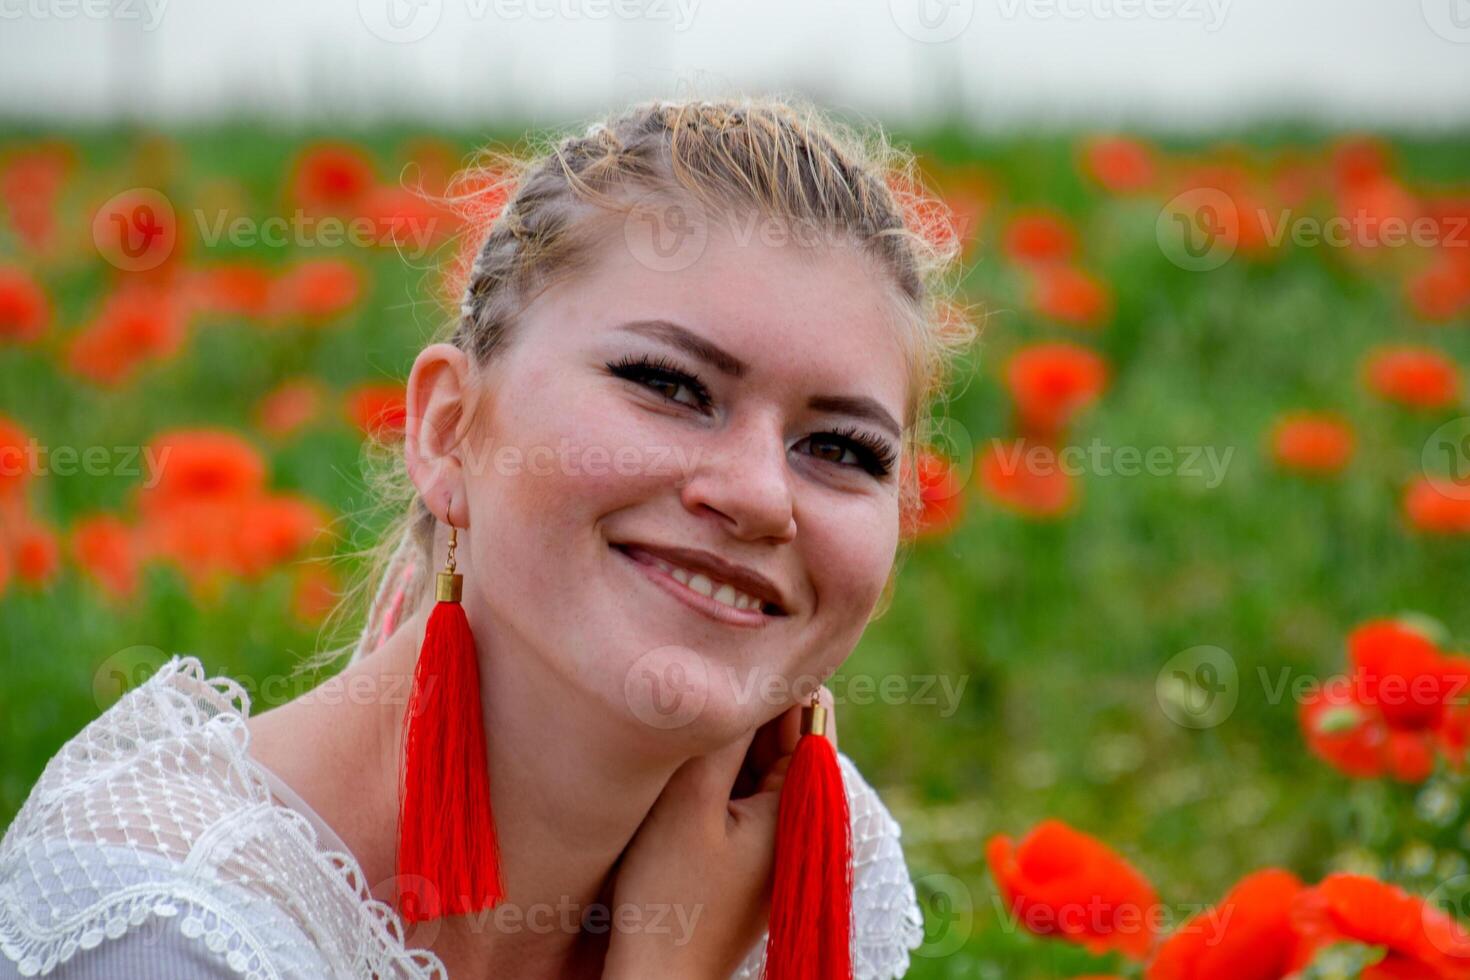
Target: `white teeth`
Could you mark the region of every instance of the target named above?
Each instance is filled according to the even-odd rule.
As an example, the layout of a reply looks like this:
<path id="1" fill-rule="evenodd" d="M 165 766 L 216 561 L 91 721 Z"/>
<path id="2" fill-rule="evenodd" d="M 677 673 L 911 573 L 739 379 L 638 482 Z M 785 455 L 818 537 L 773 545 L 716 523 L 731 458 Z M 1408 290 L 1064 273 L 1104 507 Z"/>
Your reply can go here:
<path id="1" fill-rule="evenodd" d="M 717 586 L 710 578 L 700 573 L 695 573 L 657 557 L 649 556 L 657 567 L 695 592 L 737 609 L 758 609 L 762 606 L 761 600 L 739 591 L 727 583 L 721 583 Z"/>

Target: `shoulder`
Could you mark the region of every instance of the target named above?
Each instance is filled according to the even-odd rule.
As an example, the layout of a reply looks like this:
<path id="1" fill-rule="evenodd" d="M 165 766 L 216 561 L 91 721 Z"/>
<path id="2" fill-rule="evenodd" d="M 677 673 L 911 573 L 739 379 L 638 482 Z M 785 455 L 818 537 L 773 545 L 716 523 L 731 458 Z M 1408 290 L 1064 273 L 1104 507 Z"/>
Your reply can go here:
<path id="1" fill-rule="evenodd" d="M 249 697 L 233 679 L 206 676 L 198 658 L 175 656 L 69 740 L 48 763 L 0 844 L 0 961 L 14 961 L 23 976 L 45 974 L 75 958 L 68 971 L 94 961 L 97 948 L 146 927 L 161 929 L 160 936 L 194 945 L 220 967 L 247 977 L 333 976 L 327 963 L 352 976 L 358 965 L 392 977 L 430 977 L 437 959 L 403 949 L 401 925 L 386 904 L 372 900 L 351 855 L 324 850 L 307 818 L 273 801 L 263 772 L 247 754 Z M 96 955 L 128 956 L 122 948 Z"/>
<path id="2" fill-rule="evenodd" d="M 909 969 L 910 953 L 924 942 L 923 916 L 900 843 L 901 828 L 874 789 L 847 755 L 837 752 L 849 803 L 853 848 L 853 980 L 890 980 L 904 976 Z M 767 936 L 763 935 L 731 980 L 753 980 L 761 976 Z"/>

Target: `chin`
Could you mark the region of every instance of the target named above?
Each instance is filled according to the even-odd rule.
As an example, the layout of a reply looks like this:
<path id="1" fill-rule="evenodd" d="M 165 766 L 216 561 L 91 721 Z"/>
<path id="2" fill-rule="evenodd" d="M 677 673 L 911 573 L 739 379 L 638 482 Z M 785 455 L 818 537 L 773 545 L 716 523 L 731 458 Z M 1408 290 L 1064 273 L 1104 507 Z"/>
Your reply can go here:
<path id="1" fill-rule="evenodd" d="M 674 643 L 657 645 L 624 660 L 625 669 L 608 678 L 608 696 L 615 710 L 620 710 L 659 741 L 672 740 L 719 746 L 778 713 L 782 707 L 771 697 L 785 688 L 768 680 L 769 672 L 748 664 L 733 664 L 724 658 L 700 654 L 694 647 Z"/>

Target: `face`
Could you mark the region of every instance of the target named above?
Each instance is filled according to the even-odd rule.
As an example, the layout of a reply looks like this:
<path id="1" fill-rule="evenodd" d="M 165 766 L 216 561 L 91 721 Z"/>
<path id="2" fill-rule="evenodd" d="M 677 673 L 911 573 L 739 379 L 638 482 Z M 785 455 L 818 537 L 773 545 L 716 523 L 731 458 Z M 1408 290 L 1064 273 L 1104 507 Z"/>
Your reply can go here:
<path id="1" fill-rule="evenodd" d="M 649 268 L 618 234 L 599 252 L 595 268 L 547 290 L 525 311 L 510 348 L 479 370 L 448 344 L 427 348 L 415 365 L 409 388 L 410 415 L 427 420 L 464 397 L 482 397 L 476 427 L 437 461 L 411 423 L 407 449 L 411 474 L 431 508 L 457 524 L 465 606 L 475 629 L 510 638 L 547 664 L 559 683 L 580 686 L 608 708 L 667 735 L 719 742 L 779 714 L 829 676 L 853 650 L 884 587 L 895 557 L 899 532 L 898 453 L 908 379 L 886 278 L 857 248 L 742 241 L 714 226 L 699 260 L 676 272 Z"/>

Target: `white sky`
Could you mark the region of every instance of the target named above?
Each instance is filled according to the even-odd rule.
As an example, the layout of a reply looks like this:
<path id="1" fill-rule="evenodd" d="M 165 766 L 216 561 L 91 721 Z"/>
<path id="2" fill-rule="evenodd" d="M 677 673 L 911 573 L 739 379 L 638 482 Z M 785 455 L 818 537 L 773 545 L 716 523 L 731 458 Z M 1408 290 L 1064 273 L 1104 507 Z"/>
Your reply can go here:
<path id="1" fill-rule="evenodd" d="M 1181 127 L 1211 126 L 1243 118 L 1307 113 L 1345 124 L 1433 126 L 1470 123 L 1470 0 L 862 0 L 320 0 L 0 0 L 0 115 L 177 118 L 252 112 L 333 118 L 387 114 L 466 121 L 516 119 L 547 126 L 635 99 L 690 90 L 712 96 L 732 90 L 797 90 L 827 105 L 911 121 L 957 103 L 970 118 L 992 124 L 1160 122 Z"/>

